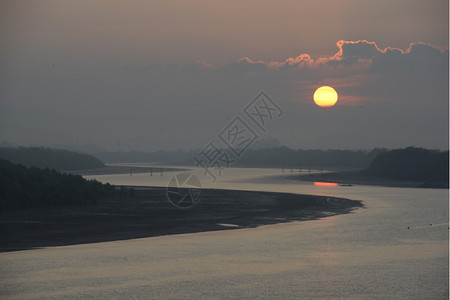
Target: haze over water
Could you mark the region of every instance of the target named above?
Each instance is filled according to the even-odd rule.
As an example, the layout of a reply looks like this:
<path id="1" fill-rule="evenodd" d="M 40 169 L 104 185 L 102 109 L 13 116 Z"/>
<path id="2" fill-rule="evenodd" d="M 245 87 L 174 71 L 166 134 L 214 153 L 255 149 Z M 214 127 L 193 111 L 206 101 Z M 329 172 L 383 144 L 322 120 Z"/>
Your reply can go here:
<path id="1" fill-rule="evenodd" d="M 43 249 L 0 254 L 3 272 L 0 284 L 3 298 L 38 299 L 60 299 L 66 297 L 93 297 L 105 299 L 134 298 L 268 298 L 332 298 L 359 299 L 364 298 L 387 299 L 448 299 L 448 189 L 389 188 L 376 186 L 322 187 L 271 176 L 282 172 L 278 169 L 244 169 L 234 168 L 224 172 L 214 187 L 240 189 L 327 195 L 362 200 L 365 207 L 346 215 L 340 215 L 317 220 L 265 226 L 253 229 L 243 229 L 178 235 Z M 141 183 L 143 175 L 152 186 L 157 181 L 164 182 L 161 177 L 170 177 L 168 172 L 165 176 L 144 174 L 95 176 L 101 180 L 112 179 L 117 184 Z"/>

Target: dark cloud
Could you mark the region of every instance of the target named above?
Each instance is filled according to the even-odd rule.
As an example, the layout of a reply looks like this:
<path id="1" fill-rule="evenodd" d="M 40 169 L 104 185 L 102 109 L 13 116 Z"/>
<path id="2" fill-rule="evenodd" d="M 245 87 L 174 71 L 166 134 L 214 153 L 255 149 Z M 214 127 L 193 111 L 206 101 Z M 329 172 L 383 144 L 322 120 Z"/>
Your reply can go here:
<path id="1" fill-rule="evenodd" d="M 383 73 L 387 72 L 406 73 L 412 73 L 430 75 L 443 75 L 446 71 L 448 67 L 448 50 L 446 51 L 441 50 L 431 45 L 420 43 L 412 43 L 409 48 L 405 51 L 398 49 L 391 49 L 389 48 L 372 58 L 373 62 L 372 71 Z"/>
<path id="2" fill-rule="evenodd" d="M 269 66 L 264 62 L 262 61 L 253 61 L 248 58 L 249 57 L 245 57 L 235 62 L 230 63 L 220 68 L 220 69 L 224 71 L 239 72 L 244 72 L 242 73 L 251 72 L 263 72 L 267 70 Z"/>

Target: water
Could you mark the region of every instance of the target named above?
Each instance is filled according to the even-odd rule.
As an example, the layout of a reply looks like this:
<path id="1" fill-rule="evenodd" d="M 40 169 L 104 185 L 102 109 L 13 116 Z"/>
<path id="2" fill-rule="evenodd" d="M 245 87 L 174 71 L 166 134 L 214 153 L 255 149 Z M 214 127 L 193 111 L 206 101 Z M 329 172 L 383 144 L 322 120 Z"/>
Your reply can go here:
<path id="1" fill-rule="evenodd" d="M 1 298 L 31 299 L 92 298 L 118 299 L 129 298 L 214 298 L 223 299 L 252 298 L 283 299 L 292 298 L 361 299 L 448 299 L 448 190 L 432 189 L 391 188 L 371 186 L 315 186 L 311 183 L 301 183 L 279 177 L 280 169 L 237 169 L 223 170 L 222 176 L 213 183 L 198 170 L 191 171 L 200 176 L 202 186 L 206 187 L 329 195 L 362 200 L 365 206 L 351 214 L 330 217 L 319 220 L 264 226 L 260 228 L 200 233 L 41 249 L 0 254 L 2 268 L 0 286 Z M 125 185 L 165 186 L 173 174 L 167 173 L 154 175 L 145 174 L 93 176 L 102 181 Z"/>

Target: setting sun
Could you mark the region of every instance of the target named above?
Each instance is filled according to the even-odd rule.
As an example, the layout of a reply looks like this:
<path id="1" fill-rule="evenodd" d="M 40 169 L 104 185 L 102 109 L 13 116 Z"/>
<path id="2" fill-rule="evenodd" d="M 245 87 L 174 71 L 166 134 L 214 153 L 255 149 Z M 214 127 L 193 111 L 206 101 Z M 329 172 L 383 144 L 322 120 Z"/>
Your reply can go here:
<path id="1" fill-rule="evenodd" d="M 338 99 L 338 95 L 335 89 L 329 86 L 322 86 L 317 89 L 314 94 L 313 97 L 315 104 L 321 107 L 329 107 L 334 106 Z"/>

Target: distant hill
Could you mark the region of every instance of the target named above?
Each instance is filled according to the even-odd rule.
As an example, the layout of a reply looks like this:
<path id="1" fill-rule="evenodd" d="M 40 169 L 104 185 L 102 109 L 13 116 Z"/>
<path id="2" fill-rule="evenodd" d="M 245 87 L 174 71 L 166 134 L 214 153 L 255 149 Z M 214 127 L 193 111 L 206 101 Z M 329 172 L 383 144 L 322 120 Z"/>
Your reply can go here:
<path id="1" fill-rule="evenodd" d="M 449 151 L 430 150 L 414 147 L 407 147 L 407 148 L 391 150 L 380 154 L 374 159 L 370 165 L 364 172 L 365 174 L 378 177 L 391 179 L 419 181 L 434 183 L 448 183 L 449 179 Z"/>
<path id="2" fill-rule="evenodd" d="M 229 165 L 237 167 L 248 167 L 305 168 L 327 168 L 331 167 L 342 168 L 366 168 L 375 157 L 380 153 L 388 150 L 379 147 L 369 151 L 355 150 L 296 150 L 283 146 L 271 148 L 247 149 L 240 158 L 230 155 L 230 159 L 234 161 Z M 199 156 L 201 150 L 193 151 L 168 151 L 146 152 L 133 151 L 127 152 L 103 152 L 96 155 L 105 162 L 148 162 L 168 164 L 191 165 L 195 164 L 194 157 Z"/>
<path id="3" fill-rule="evenodd" d="M 41 168 L 48 168 L 58 170 L 74 170 L 91 169 L 104 167 L 103 162 L 93 156 L 76 152 L 65 150 L 37 147 L 2 147 L 0 150 L 0 158 L 8 160 L 14 163 Z"/>
<path id="4" fill-rule="evenodd" d="M 135 151 L 110 151 L 98 153 L 97 152 L 96 156 L 106 163 L 155 163 L 189 165 L 193 164 L 194 161 L 193 158 L 199 151 L 186 151 L 178 150 L 176 151 L 157 151 L 153 152 Z"/>
<path id="5" fill-rule="evenodd" d="M 80 175 L 62 174 L 55 170 L 45 169 L 39 169 L 35 167 L 26 167 L 22 165 L 12 163 L 4 159 L 0 159 L 0 211 L 36 207 L 64 206 L 77 205 L 84 205 L 97 202 L 100 197 L 110 196 L 116 193 L 114 187 L 108 184 L 103 184 L 93 180 L 85 180 Z"/>
<path id="6" fill-rule="evenodd" d="M 236 163 L 237 166 L 260 167 L 258 166 L 292 168 L 366 168 L 375 157 L 380 153 L 387 150 L 383 148 L 376 148 L 370 151 L 354 150 L 304 150 L 300 149 L 296 150 L 284 146 L 270 149 L 248 149 Z"/>

